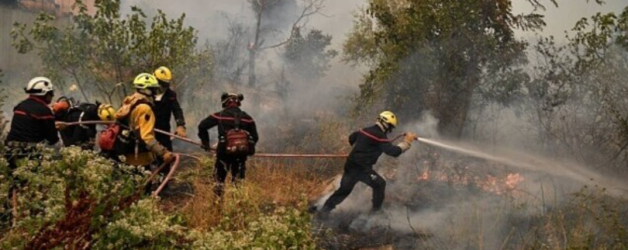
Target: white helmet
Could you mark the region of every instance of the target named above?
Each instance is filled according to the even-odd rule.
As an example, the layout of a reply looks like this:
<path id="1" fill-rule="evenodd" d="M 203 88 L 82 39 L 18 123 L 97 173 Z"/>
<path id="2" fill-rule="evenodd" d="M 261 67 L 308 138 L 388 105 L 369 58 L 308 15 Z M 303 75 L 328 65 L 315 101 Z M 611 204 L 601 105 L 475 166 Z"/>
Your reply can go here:
<path id="1" fill-rule="evenodd" d="M 52 84 L 50 79 L 45 77 L 36 77 L 32 79 L 31 79 L 28 84 L 26 88 L 24 88 L 25 92 L 28 94 L 36 96 L 44 96 L 48 93 L 53 91 L 54 89 L 53 84 Z"/>

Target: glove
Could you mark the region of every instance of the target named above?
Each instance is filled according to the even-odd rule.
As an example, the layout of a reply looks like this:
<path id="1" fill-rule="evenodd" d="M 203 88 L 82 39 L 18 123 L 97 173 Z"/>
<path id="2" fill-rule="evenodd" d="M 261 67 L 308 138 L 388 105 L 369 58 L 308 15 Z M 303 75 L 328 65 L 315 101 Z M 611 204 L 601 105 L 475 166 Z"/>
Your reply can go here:
<path id="1" fill-rule="evenodd" d="M 66 129 L 67 127 L 67 125 L 65 123 L 61 122 L 55 122 L 55 126 L 56 130 L 60 131 Z"/>
<path id="2" fill-rule="evenodd" d="M 414 133 L 412 132 L 408 132 L 405 134 L 404 141 L 405 142 L 409 144 L 410 144 L 414 141 L 418 139 L 418 136 Z"/>
<path id="3" fill-rule="evenodd" d="M 175 159 L 175 155 L 172 153 L 168 151 L 166 151 L 162 156 L 164 162 L 167 163 L 172 163 Z"/>
<path id="4" fill-rule="evenodd" d="M 175 135 L 176 135 L 187 138 L 186 128 L 183 126 L 179 126 L 176 128 Z"/>

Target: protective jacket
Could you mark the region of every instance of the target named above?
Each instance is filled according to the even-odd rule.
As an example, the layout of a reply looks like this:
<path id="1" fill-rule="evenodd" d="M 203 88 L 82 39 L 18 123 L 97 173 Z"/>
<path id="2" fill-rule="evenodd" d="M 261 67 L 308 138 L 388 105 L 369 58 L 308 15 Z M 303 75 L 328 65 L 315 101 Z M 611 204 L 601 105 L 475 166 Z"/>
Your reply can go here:
<path id="1" fill-rule="evenodd" d="M 122 106 L 116 114 L 116 119 L 129 128 L 136 138 L 139 143 L 126 150 L 125 155 L 127 164 L 138 166 L 145 166 L 151 164 L 155 159 L 155 154 L 162 156 L 167 150 L 156 141 L 154 132 L 155 124 L 155 116 L 151 106 L 152 100 L 144 95 L 136 93 L 124 99 Z"/>
<path id="2" fill-rule="evenodd" d="M 182 109 L 178 101 L 177 96 L 175 92 L 168 87 L 165 92 L 162 96 L 156 98 L 154 102 L 154 110 L 156 118 L 156 123 L 155 128 L 167 131 L 170 131 L 171 128 L 170 123 L 171 117 L 174 116 L 176 125 L 179 126 L 185 126 L 185 121 Z"/>
<path id="3" fill-rule="evenodd" d="M 59 132 L 65 147 L 74 146 L 80 146 L 86 149 L 91 149 L 93 146 L 97 132 L 96 125 L 80 125 L 76 126 L 69 126 Z M 83 103 L 76 107 L 71 108 L 67 111 L 55 115 L 57 121 L 68 122 L 68 123 L 86 121 L 95 121 L 99 120 L 97 113 L 98 108 L 95 104 Z"/>
<path id="4" fill-rule="evenodd" d="M 14 109 L 14 116 L 11 123 L 10 131 L 6 139 L 7 142 L 34 143 L 40 143 L 45 141 L 51 145 L 56 144 L 59 140 L 55 126 L 54 116 L 51 110 L 45 102 L 39 98 L 31 96 L 27 99 L 19 103 Z"/>
<path id="5" fill-rule="evenodd" d="M 202 142 L 207 147 L 209 147 L 210 141 L 208 130 L 218 125 L 218 134 L 220 138 L 224 138 L 227 131 L 235 128 L 235 119 L 236 115 L 240 115 L 240 128 L 248 132 L 254 145 L 259 139 L 258 134 L 254 120 L 248 114 L 237 107 L 230 107 L 222 110 L 211 115 L 202 121 L 201 122 L 198 127 L 198 135 Z M 224 154 L 225 143 L 223 139 L 218 142 L 217 154 L 219 157 Z"/>
<path id="6" fill-rule="evenodd" d="M 379 126 L 376 125 L 368 127 L 352 133 L 349 137 L 349 143 L 354 147 L 349 155 L 348 161 L 363 167 L 372 167 L 383 153 L 395 157 L 400 156 L 403 152 L 401 147 L 393 145 L 385 133 Z"/>

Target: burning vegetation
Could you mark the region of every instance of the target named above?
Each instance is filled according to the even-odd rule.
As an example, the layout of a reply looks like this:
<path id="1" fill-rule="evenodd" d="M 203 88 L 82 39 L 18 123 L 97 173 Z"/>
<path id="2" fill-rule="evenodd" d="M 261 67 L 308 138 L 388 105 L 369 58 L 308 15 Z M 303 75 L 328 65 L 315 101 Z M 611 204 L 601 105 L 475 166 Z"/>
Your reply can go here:
<path id="1" fill-rule="evenodd" d="M 472 249 L 628 249 L 627 161 L 628 149 L 628 6 L 624 3 L 581 2 L 586 8 L 606 8 L 595 16 L 574 20 L 564 40 L 542 32 L 551 22 L 568 17 L 554 15 L 553 10 L 572 7 L 560 1 L 398 0 L 289 0 L 205 1 L 131 0 L 47 1 L 0 1 L 1 51 L 15 51 L 0 59 L 0 94 L 2 142 L 0 148 L 8 160 L 0 159 L 0 201 L 9 201 L 0 205 L 0 249 Z M 168 69 L 168 87 L 155 77 L 148 95 L 159 86 L 173 92 L 182 112 L 175 117 L 179 139 L 163 136 L 182 158 L 162 194 L 142 195 L 151 177 L 163 187 L 166 176 L 156 169 L 120 164 L 95 147 L 41 147 L 14 165 L 6 138 L 14 106 L 22 99 L 25 80 L 41 74 L 56 85 L 53 93 L 118 108 L 126 96 L 136 91 L 134 75 L 151 71 L 165 64 Z M 209 124 L 240 119 L 222 115 L 221 107 L 246 109 L 245 123 L 254 124 L 259 135 L 255 156 L 246 156 L 240 182 L 218 186 L 215 177 L 221 158 L 213 159 L 210 143 L 225 143 L 213 131 L 196 138 L 202 120 Z M 327 199 L 340 188 L 343 176 L 369 185 L 358 184 L 335 209 L 322 210 Z M 381 210 L 375 202 L 376 191 L 386 195 Z M 340 22 L 352 12 L 351 27 Z M 240 133 L 239 145 L 252 142 Z M 362 168 L 354 173 L 342 165 Z M 32 10 L 49 11 L 37 15 Z M 379 157 L 381 153 L 399 157 Z"/>

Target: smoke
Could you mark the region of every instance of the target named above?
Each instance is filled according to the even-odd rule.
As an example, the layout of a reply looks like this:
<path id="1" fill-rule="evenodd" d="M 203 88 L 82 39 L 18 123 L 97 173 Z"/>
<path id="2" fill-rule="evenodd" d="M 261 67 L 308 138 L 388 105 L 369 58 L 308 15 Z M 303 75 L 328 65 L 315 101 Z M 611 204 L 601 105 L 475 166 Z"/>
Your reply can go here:
<path id="1" fill-rule="evenodd" d="M 503 246 L 510 234 L 525 232 L 526 228 L 518 224 L 524 221 L 530 227 L 530 220 L 544 214 L 549 210 L 557 208 L 585 186 L 596 187 L 607 190 L 606 194 L 618 198 L 626 197 L 628 186 L 622 180 L 606 175 L 568 159 L 560 159 L 500 144 L 489 145 L 476 142 L 443 140 L 439 138 L 437 131 L 438 120 L 428 113 L 422 115 L 420 120 L 407 124 L 402 131 L 416 131 L 421 137 L 411 150 L 397 160 L 381 159 L 376 168 L 383 176 L 387 177 L 386 200 L 383 213 L 369 214 L 371 189 L 362 184 L 358 184 L 351 195 L 332 212 L 331 219 L 322 222 L 327 226 L 340 229 L 345 227 L 354 232 L 392 231 L 397 235 L 411 234 L 419 238 L 423 235 L 429 235 L 428 240 L 417 240 L 425 248 L 448 249 L 468 249 L 470 243 L 482 244 L 486 249 L 497 249 Z M 341 178 L 337 177 L 332 185 L 326 189 L 327 194 L 317 201 L 316 205 L 320 206 L 338 186 Z M 507 187 L 513 173 L 522 179 L 515 179 L 516 186 L 512 188 Z M 488 177 L 498 181 L 490 187 L 479 178 Z M 425 178 L 424 173 L 429 173 L 431 177 Z"/>

